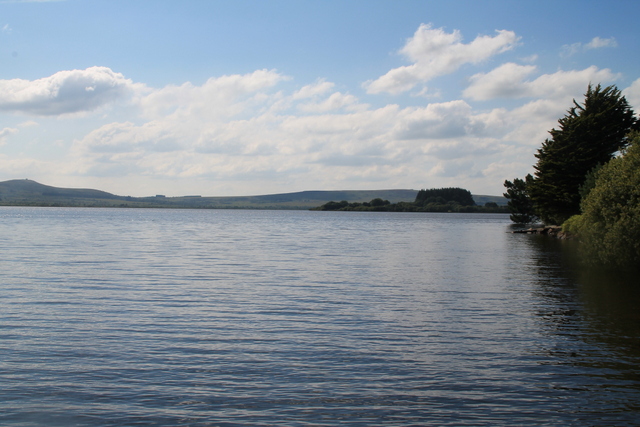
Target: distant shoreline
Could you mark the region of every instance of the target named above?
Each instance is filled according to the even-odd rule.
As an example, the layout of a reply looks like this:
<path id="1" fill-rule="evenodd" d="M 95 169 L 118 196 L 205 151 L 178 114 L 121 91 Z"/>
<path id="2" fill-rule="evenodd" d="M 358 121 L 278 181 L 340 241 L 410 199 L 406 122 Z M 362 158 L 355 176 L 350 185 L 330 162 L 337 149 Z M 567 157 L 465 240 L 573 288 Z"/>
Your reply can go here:
<path id="1" fill-rule="evenodd" d="M 69 207 L 132 208 L 216 209 L 261 209 L 284 210 L 307 210 L 316 208 L 332 200 L 345 200 L 356 203 L 364 203 L 376 198 L 387 200 L 393 203 L 414 201 L 418 190 L 404 189 L 378 190 L 311 191 L 253 196 L 211 197 L 194 195 L 175 197 L 161 195 L 142 197 L 120 196 L 98 190 L 86 189 L 61 188 L 44 185 L 32 180 L 17 179 L 0 182 L 0 206 Z M 477 204 L 483 204 L 492 201 L 500 205 L 506 205 L 507 200 L 499 196 L 486 196 L 482 195 L 473 197 Z"/>

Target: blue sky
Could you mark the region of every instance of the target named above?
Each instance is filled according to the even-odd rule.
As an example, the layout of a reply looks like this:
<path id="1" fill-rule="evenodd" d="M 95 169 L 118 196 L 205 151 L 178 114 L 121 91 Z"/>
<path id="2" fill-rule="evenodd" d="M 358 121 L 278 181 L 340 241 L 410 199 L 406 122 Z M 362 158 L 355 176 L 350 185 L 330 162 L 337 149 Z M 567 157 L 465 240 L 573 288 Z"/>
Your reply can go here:
<path id="1" fill-rule="evenodd" d="M 636 111 L 640 111 L 640 32 L 637 28 L 639 1 L 412 1 L 408 0 L 368 1 L 175 1 L 63 0 L 59 1 L 0 1 L 0 179 L 29 178 L 53 186 L 95 188 L 129 196 L 201 194 L 211 196 L 264 194 L 308 190 L 464 187 L 476 194 L 502 194 L 502 181 L 531 173 L 535 152 L 573 100 L 581 99 L 589 83 L 616 84 Z"/>

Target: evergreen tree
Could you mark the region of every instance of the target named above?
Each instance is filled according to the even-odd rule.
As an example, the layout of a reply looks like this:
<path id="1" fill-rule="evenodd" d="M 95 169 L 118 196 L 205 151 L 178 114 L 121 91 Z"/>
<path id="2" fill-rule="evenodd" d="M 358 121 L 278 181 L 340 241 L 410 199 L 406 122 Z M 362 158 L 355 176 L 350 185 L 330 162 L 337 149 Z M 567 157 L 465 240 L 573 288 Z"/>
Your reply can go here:
<path id="1" fill-rule="evenodd" d="M 633 111 L 620 91 L 614 85 L 603 88 L 599 85 L 595 87 L 589 86 L 582 106 L 574 100 L 574 105 L 559 122 L 559 128 L 550 130 L 551 138 L 546 140 L 536 154 L 538 161 L 535 167 L 535 177 L 528 189 L 537 214 L 544 222 L 560 224 L 570 217 L 580 212 L 580 188 L 583 184 L 588 173 L 599 164 L 604 164 L 628 143 L 625 136 L 636 123 Z"/>
<path id="2" fill-rule="evenodd" d="M 444 204 L 450 202 L 455 202 L 463 206 L 475 206 L 475 202 L 470 191 L 458 187 L 454 188 L 426 189 L 421 190 L 416 194 L 415 204 L 421 206 L 432 203 Z"/>
<path id="3" fill-rule="evenodd" d="M 527 189 L 528 184 L 530 184 L 533 178 L 529 173 L 524 180 L 517 178 L 512 182 L 505 179 L 504 185 L 508 191 L 502 195 L 509 200 L 507 205 L 511 213 L 510 218 L 514 223 L 530 223 L 537 220 L 534 210 L 533 202 L 529 196 Z"/>

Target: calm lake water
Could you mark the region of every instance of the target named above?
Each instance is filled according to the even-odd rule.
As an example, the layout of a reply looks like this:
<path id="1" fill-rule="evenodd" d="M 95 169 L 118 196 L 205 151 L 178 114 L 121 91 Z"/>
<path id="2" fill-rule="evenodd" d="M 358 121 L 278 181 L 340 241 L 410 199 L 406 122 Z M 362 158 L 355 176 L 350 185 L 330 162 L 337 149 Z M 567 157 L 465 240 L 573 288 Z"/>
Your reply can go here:
<path id="1" fill-rule="evenodd" d="M 0 208 L 0 426 L 219 426 L 242 425 L 332 426 L 336 425 L 533 426 L 636 426 L 640 421 L 640 289 L 635 278 L 580 269 L 575 262 L 573 242 L 512 233 L 507 215 L 269 211 Z"/>

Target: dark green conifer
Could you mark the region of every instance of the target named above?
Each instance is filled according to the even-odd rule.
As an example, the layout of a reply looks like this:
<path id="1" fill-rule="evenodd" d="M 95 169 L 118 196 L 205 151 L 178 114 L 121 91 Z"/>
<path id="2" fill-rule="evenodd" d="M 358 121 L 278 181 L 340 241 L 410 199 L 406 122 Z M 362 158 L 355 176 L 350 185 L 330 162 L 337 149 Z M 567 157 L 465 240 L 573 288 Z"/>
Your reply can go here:
<path id="1" fill-rule="evenodd" d="M 416 195 L 415 204 L 419 206 L 423 206 L 430 203 L 444 204 L 448 202 L 455 202 L 462 206 L 474 206 L 475 202 L 469 190 L 455 187 L 457 188 L 421 189 Z"/>
<path id="2" fill-rule="evenodd" d="M 517 178 L 512 182 L 505 179 L 504 185 L 508 191 L 502 195 L 509 200 L 508 201 L 507 205 L 511 213 L 510 218 L 514 223 L 531 223 L 537 220 L 537 216 L 535 215 L 533 203 L 527 192 L 527 185 L 534 179 L 529 173 L 524 180 Z"/>
<path id="3" fill-rule="evenodd" d="M 626 136 L 637 120 L 626 99 L 614 85 L 603 88 L 599 85 L 593 87 L 589 86 L 582 106 L 574 100 L 574 105 L 559 122 L 559 128 L 550 130 L 551 138 L 546 140 L 536 154 L 538 161 L 535 167 L 535 177 L 528 189 L 537 214 L 546 223 L 560 224 L 573 215 L 580 213 L 580 188 L 583 184 L 588 173 L 596 166 L 607 162 L 627 144 Z"/>

